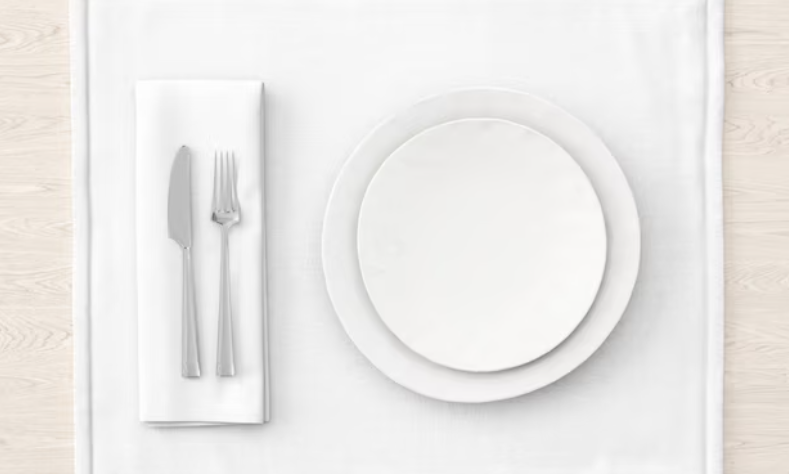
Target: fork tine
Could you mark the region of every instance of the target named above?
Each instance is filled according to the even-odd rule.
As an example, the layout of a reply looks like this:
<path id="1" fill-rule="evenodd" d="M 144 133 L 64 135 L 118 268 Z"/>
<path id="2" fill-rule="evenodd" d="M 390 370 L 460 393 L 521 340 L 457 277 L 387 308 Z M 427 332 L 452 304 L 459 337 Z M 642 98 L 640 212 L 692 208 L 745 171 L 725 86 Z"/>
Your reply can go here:
<path id="1" fill-rule="evenodd" d="M 222 210 L 227 213 L 230 210 L 229 193 L 228 152 L 223 152 L 222 171 Z"/>
<path id="2" fill-rule="evenodd" d="M 230 198 L 233 212 L 237 212 L 239 208 L 238 203 L 236 187 L 236 180 L 237 178 L 235 162 L 235 156 L 233 151 L 230 154 L 229 181 L 230 185 Z"/>
<path id="3" fill-rule="evenodd" d="M 213 184 L 212 211 L 218 209 L 218 196 L 219 178 L 218 171 L 219 151 L 215 151 L 214 169 Z"/>
<path id="4" fill-rule="evenodd" d="M 221 151 L 219 157 L 219 193 L 217 209 L 220 211 L 224 211 L 225 180 L 224 171 L 224 151 Z"/>

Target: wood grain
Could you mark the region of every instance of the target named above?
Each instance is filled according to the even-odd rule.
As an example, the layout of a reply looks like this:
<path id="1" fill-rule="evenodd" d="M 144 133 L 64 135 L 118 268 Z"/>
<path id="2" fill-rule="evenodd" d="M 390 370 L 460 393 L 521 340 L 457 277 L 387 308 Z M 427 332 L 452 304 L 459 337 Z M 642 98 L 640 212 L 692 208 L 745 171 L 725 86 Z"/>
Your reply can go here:
<path id="1" fill-rule="evenodd" d="M 70 311 L 71 239 L 69 132 L 68 0 L 0 0 L 0 225 L 0 471 L 21 474 L 73 472 L 72 397 L 72 353 Z M 785 0 L 728 0 L 727 5 L 727 108 L 724 162 L 726 233 L 726 346 L 725 467 L 728 474 L 789 474 L 789 221 L 789 3 Z"/>
<path id="2" fill-rule="evenodd" d="M 724 147 L 724 175 L 726 242 L 726 296 L 725 467 L 729 474 L 772 474 L 789 473 L 789 284 L 789 3 L 784 0 L 730 0 L 727 5 L 726 45 L 727 49 L 727 110 Z"/>
<path id="3" fill-rule="evenodd" d="M 0 182 L 0 472 L 25 474 L 42 473 L 69 473 L 73 471 L 71 297 L 71 216 L 70 207 L 68 13 L 68 0 L 1 0 L 0 5 Z"/>

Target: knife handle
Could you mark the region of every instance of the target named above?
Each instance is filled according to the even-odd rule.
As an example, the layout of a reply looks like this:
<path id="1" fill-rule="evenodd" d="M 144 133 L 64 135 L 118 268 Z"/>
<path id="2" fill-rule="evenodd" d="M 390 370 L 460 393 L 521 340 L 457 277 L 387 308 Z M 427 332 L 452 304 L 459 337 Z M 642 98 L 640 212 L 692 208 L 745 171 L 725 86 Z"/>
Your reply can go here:
<path id="1" fill-rule="evenodd" d="M 188 378 L 200 377 L 201 373 L 200 365 L 198 339 L 198 332 L 194 284 L 194 277 L 192 263 L 191 248 L 183 248 L 183 287 L 182 316 L 182 376 Z"/>

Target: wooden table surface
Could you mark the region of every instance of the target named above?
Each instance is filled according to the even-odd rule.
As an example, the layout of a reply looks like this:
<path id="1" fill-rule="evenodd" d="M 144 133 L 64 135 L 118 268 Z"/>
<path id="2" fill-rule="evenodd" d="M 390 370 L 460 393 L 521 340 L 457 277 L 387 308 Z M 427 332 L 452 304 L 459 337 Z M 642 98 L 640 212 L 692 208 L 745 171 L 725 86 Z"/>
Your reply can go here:
<path id="1" fill-rule="evenodd" d="M 70 170 L 68 0 L 0 0 L 0 243 L 0 472 L 12 474 L 73 473 L 72 399 L 71 248 L 72 227 Z M 727 0 L 727 105 L 724 168 L 726 228 L 726 340 L 725 467 L 728 474 L 789 474 L 789 202 L 789 0 Z"/>

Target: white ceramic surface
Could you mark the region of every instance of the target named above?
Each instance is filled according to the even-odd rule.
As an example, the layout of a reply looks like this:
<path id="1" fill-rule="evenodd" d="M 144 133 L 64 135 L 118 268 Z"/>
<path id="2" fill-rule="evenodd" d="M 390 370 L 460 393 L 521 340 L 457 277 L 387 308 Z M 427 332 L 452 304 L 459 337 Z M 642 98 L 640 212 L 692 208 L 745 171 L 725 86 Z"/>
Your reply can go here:
<path id="1" fill-rule="evenodd" d="M 571 157 L 553 141 L 527 127 L 499 119 L 477 118 L 451 122 L 426 130 L 402 145 L 385 161 L 370 184 L 362 204 L 358 230 L 359 262 L 367 291 L 379 316 L 403 343 L 431 361 L 454 369 L 481 372 L 504 370 L 531 362 L 552 350 L 578 326 L 595 299 L 604 270 L 606 253 L 605 223 L 598 198 L 587 177 Z"/>
<path id="2" fill-rule="evenodd" d="M 597 350 L 617 324 L 629 301 L 638 273 L 640 254 L 640 229 L 637 211 L 631 190 L 618 164 L 602 141 L 582 123 L 558 107 L 531 95 L 501 89 L 469 89 L 445 94 L 422 101 L 390 118 L 367 136 L 348 160 L 334 186 L 325 215 L 322 248 L 323 263 L 328 293 L 336 312 L 346 331 L 362 353 L 380 370 L 394 381 L 418 393 L 442 400 L 464 402 L 483 402 L 512 398 L 546 386 L 575 369 Z M 505 371 L 479 373 L 455 370 L 430 362 L 410 349 L 391 333 L 376 312 L 365 289 L 357 257 L 357 228 L 361 204 L 370 181 L 388 156 L 409 139 L 429 128 L 451 121 L 469 118 L 496 118 L 510 121 L 533 129 L 558 143 L 573 157 L 589 178 L 601 203 L 606 223 L 609 249 L 605 272 L 595 303 L 579 326 L 559 347 L 533 362 Z"/>

